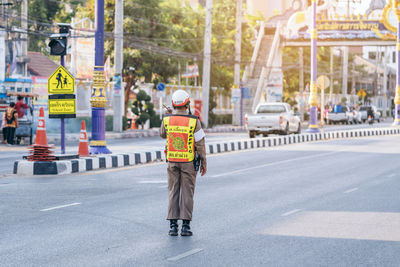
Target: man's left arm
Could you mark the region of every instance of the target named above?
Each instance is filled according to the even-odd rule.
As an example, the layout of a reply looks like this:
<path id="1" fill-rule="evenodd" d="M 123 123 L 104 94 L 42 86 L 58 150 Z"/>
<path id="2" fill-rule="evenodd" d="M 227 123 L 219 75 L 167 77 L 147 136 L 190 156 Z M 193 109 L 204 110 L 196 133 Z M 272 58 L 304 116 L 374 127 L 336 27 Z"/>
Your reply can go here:
<path id="1" fill-rule="evenodd" d="M 195 141 L 195 145 L 196 151 L 200 158 L 201 162 L 200 172 L 202 176 L 206 174 L 207 170 L 206 150 L 205 145 L 205 135 L 204 131 L 201 127 L 200 121 L 198 120 L 197 119 L 196 127 L 194 135 Z"/>

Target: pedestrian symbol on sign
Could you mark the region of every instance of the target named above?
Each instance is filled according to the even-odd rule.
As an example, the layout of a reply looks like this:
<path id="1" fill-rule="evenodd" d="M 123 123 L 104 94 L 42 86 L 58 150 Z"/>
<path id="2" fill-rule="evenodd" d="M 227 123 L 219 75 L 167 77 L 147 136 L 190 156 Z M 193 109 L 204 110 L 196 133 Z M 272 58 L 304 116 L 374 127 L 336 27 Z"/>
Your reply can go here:
<path id="1" fill-rule="evenodd" d="M 73 76 L 62 66 L 59 66 L 56 70 L 50 77 L 48 80 L 48 93 L 51 94 L 74 94 L 75 92 L 75 80 Z"/>
<path id="2" fill-rule="evenodd" d="M 57 87 L 58 89 L 60 85 L 62 89 L 63 87 L 63 76 L 61 72 L 61 70 L 59 70 L 59 73 L 57 75 Z M 65 77 L 64 80 L 64 84 L 67 85 L 67 77 Z"/>

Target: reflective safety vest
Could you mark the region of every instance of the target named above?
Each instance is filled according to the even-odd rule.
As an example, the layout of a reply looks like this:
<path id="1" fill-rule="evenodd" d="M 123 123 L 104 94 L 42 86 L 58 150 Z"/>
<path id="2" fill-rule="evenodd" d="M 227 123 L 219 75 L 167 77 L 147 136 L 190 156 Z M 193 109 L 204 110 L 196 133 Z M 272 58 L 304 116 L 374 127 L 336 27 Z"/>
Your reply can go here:
<path id="1" fill-rule="evenodd" d="M 194 137 L 195 128 L 196 128 L 197 117 L 189 115 L 168 115 L 163 120 L 167 135 L 167 158 L 169 162 L 190 162 L 194 160 L 195 155 L 194 146 L 195 142 Z"/>

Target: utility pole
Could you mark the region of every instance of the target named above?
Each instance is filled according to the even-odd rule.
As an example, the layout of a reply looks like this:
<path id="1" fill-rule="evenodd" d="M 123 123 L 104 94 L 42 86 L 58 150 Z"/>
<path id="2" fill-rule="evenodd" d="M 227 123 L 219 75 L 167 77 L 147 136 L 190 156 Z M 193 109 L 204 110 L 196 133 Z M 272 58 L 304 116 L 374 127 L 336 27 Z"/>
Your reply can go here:
<path id="1" fill-rule="evenodd" d="M 333 88 L 333 82 L 334 72 L 333 74 L 334 68 L 333 69 L 334 65 L 333 63 L 334 59 L 334 49 L 332 46 L 330 49 L 330 87 L 329 96 L 329 100 L 331 103 L 332 105 Z"/>
<path id="2" fill-rule="evenodd" d="M 115 0 L 115 20 L 114 41 L 114 45 L 115 49 L 114 53 L 114 78 L 113 103 L 112 101 L 114 114 L 113 119 L 113 132 L 123 132 L 123 115 L 125 114 L 124 95 L 126 95 L 122 91 L 122 81 L 123 59 L 123 34 L 124 0 Z"/>
<path id="3" fill-rule="evenodd" d="M 299 73 L 299 82 L 300 100 L 300 114 L 301 120 L 303 123 L 304 119 L 304 67 L 303 52 L 303 47 L 300 47 L 299 50 L 299 66 L 300 64 Z"/>
<path id="4" fill-rule="evenodd" d="M 388 85 L 387 87 L 388 81 L 388 71 L 387 67 L 388 61 L 388 49 L 389 48 L 385 47 L 384 56 L 384 64 L 383 62 L 384 69 L 383 88 L 383 116 L 386 117 L 387 115 L 387 99 Z"/>
<path id="5" fill-rule="evenodd" d="M 185 76 L 186 74 L 185 81 L 185 85 L 188 86 L 188 61 L 186 61 L 185 70 Z"/>
<path id="6" fill-rule="evenodd" d="M 181 85 L 181 64 L 179 60 L 178 63 L 178 85 Z"/>
<path id="7" fill-rule="evenodd" d="M 242 27 L 242 8 L 243 0 L 237 0 L 236 9 L 236 33 L 235 50 L 235 54 L 234 77 L 234 88 L 239 88 L 241 91 L 240 78 L 240 73 L 241 53 L 241 49 Z M 241 100 L 240 98 L 238 102 L 234 104 L 233 119 L 232 121 L 233 125 L 240 125 L 241 123 L 241 111 L 240 106 Z"/>
<path id="8" fill-rule="evenodd" d="M 342 76 L 342 97 L 345 97 L 348 93 L 348 59 L 349 49 L 346 45 L 346 47 L 343 47 L 343 62 L 342 67 L 343 65 Z M 347 0 L 347 18 L 350 18 L 350 0 Z"/>
<path id="9" fill-rule="evenodd" d="M 208 123 L 209 101 L 210 81 L 211 49 L 211 45 L 212 23 L 212 0 L 206 0 L 206 18 L 205 25 L 204 48 L 203 71 L 203 77 L 202 86 L 203 90 L 202 95 L 203 102 L 202 113 L 202 118 L 205 129 L 208 127 Z"/>
<path id="10" fill-rule="evenodd" d="M 23 0 L 21 7 L 21 26 L 22 30 L 26 33 L 21 34 L 22 40 L 23 38 L 22 45 L 22 54 L 25 62 L 26 56 L 27 58 L 28 50 L 28 34 L 27 36 L 28 28 L 28 0 Z M 28 64 L 24 63 L 23 67 L 24 67 L 23 71 L 23 75 L 26 76 L 27 76 L 27 65 Z"/>
<path id="11" fill-rule="evenodd" d="M 342 80 L 342 97 L 344 97 L 347 95 L 348 91 L 348 55 L 349 51 L 348 47 L 343 47 L 343 62 L 342 67 L 343 65 Z"/>

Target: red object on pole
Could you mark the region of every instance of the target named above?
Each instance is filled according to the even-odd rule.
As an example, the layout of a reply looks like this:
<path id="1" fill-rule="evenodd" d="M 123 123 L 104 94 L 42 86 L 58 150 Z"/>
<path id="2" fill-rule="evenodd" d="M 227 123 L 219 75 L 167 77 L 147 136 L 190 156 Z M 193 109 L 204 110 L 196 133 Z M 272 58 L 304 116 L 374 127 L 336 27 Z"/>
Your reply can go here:
<path id="1" fill-rule="evenodd" d="M 195 100 L 194 101 L 195 105 L 195 109 L 194 113 L 198 118 L 199 116 L 200 121 L 202 121 L 202 101 L 201 99 L 197 99 Z"/>
<path id="2" fill-rule="evenodd" d="M 79 144 L 79 148 L 78 153 L 80 157 L 86 157 L 90 156 L 88 144 L 88 141 L 86 128 L 85 121 L 82 121 L 81 124 L 80 139 Z"/>

